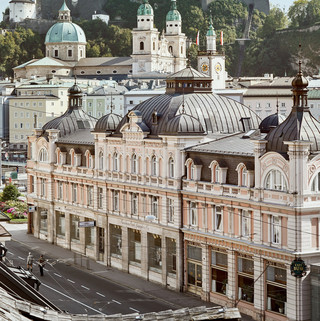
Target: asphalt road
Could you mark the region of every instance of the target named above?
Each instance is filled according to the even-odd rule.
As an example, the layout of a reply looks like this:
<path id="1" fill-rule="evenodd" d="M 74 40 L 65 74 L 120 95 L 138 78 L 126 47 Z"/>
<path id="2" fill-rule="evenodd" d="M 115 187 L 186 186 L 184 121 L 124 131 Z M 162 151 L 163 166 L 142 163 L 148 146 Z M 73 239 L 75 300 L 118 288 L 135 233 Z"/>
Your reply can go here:
<path id="1" fill-rule="evenodd" d="M 33 263 L 33 272 L 41 281 L 40 292 L 59 308 L 73 314 L 87 314 L 91 315 L 104 314 L 108 315 L 120 313 L 125 314 L 155 312 L 176 308 L 171 303 L 142 292 L 137 289 L 128 288 L 101 277 L 97 274 L 93 274 L 69 265 L 67 261 L 54 260 L 47 255 L 44 257 L 48 260 L 44 270 L 44 276 L 41 277 L 37 264 Z M 22 244 L 14 241 L 10 241 L 5 244 L 8 249 L 7 258 L 12 261 L 14 266 L 20 266 L 26 269 L 26 259 L 30 249 Z M 32 253 L 36 261 L 41 254 L 33 249 Z"/>

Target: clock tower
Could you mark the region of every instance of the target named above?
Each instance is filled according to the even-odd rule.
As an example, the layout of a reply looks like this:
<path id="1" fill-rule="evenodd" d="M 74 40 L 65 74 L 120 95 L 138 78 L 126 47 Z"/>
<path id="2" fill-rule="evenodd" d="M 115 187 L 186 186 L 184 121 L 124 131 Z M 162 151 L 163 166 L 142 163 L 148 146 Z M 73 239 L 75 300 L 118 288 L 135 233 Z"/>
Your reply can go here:
<path id="1" fill-rule="evenodd" d="M 212 89 L 225 89 L 226 74 L 225 67 L 225 57 L 223 54 L 219 54 L 216 49 L 216 34 L 214 28 L 213 29 L 212 17 L 210 17 L 209 27 L 207 32 L 206 39 L 206 45 L 207 47 L 205 52 L 199 52 L 198 57 L 198 70 L 206 74 L 212 78 Z"/>

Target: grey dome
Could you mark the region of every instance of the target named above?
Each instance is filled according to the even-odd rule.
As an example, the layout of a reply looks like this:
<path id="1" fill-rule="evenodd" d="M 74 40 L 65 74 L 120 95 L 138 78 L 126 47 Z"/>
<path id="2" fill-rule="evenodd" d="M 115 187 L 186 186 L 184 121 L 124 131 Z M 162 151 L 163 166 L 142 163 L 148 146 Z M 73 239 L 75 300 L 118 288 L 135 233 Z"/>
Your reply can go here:
<path id="1" fill-rule="evenodd" d="M 97 121 L 94 131 L 97 132 L 105 132 L 114 131 L 117 127 L 119 124 L 122 118 L 122 117 L 116 114 L 110 113 L 102 117 Z"/>
<path id="2" fill-rule="evenodd" d="M 131 112 L 138 111 L 141 116 L 143 121 L 150 129 L 150 135 L 158 135 L 167 132 L 167 126 L 171 119 L 178 115 L 182 114 L 183 106 L 184 104 L 184 113 L 193 117 L 200 123 L 204 132 L 211 133 L 234 133 L 243 131 L 241 118 L 250 117 L 253 128 L 257 129 L 261 120 L 258 115 L 254 113 L 251 109 L 241 104 L 234 100 L 211 93 L 190 93 L 185 95 L 181 94 L 176 94 L 172 95 L 166 94 L 160 95 L 149 99 L 136 106 Z M 129 118 L 124 117 L 121 121 L 116 131 L 117 134 L 121 134 L 120 130 Z M 159 116 L 156 127 L 153 123 L 152 116 L 155 110 Z"/>
<path id="3" fill-rule="evenodd" d="M 180 114 L 171 119 L 167 124 L 165 133 L 164 134 L 170 135 L 195 134 L 204 134 L 204 130 L 200 122 L 196 118 L 186 114 Z"/>
<path id="4" fill-rule="evenodd" d="M 263 119 L 261 123 L 260 124 L 259 128 L 262 134 L 263 133 L 269 133 L 271 130 L 272 129 L 276 127 L 284 121 L 286 117 L 285 116 L 278 113 L 277 113 L 270 115 Z"/>

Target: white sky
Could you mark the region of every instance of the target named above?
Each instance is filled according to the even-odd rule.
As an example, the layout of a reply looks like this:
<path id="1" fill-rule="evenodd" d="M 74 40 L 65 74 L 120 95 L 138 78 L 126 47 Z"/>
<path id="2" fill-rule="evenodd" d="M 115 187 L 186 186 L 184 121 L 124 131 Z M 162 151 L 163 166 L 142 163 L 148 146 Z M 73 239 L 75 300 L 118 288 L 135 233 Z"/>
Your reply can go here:
<path id="1" fill-rule="evenodd" d="M 279 6 L 282 10 L 284 7 L 286 11 L 287 11 L 289 7 L 293 4 L 294 0 L 269 0 L 271 5 Z M 9 3 L 10 0 L 0 0 L 0 21 L 2 21 L 2 12 L 8 7 Z"/>

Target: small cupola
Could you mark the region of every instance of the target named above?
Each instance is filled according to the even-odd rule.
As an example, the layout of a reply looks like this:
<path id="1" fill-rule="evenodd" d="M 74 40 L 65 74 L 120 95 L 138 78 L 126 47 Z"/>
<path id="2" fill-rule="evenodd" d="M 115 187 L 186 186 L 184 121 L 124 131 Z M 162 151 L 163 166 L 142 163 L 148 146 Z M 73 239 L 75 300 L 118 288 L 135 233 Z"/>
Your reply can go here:
<path id="1" fill-rule="evenodd" d="M 209 25 L 208 30 L 206 36 L 207 48 L 207 52 L 214 53 L 216 52 L 216 34 L 214 29 L 213 26 L 212 16 L 210 15 Z"/>
<path id="2" fill-rule="evenodd" d="M 62 6 L 59 11 L 59 15 L 58 20 L 61 22 L 70 22 L 71 20 L 71 14 L 70 10 L 66 4 L 65 0 L 64 1 L 62 5 Z"/>

